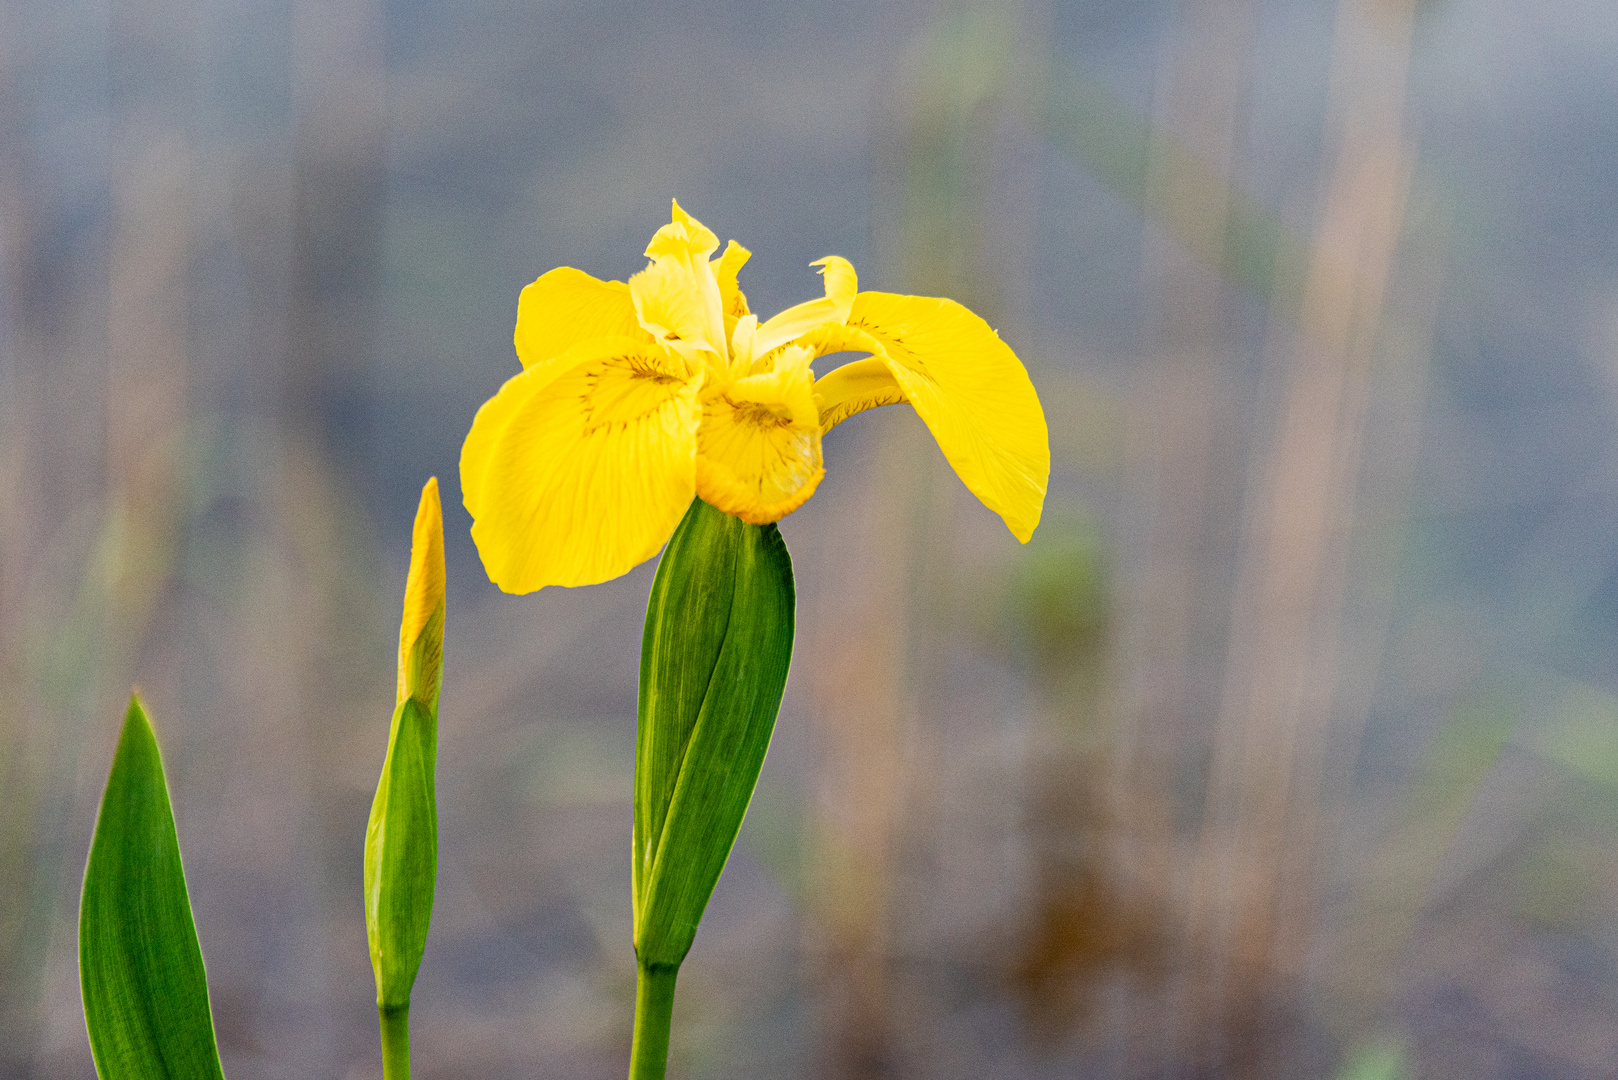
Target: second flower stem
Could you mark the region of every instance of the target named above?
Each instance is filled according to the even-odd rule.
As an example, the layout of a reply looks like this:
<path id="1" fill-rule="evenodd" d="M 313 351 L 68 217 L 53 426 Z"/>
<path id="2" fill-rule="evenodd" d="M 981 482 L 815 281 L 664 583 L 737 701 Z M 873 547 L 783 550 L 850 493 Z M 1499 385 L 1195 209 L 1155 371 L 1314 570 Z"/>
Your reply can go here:
<path id="1" fill-rule="evenodd" d="M 678 967 L 662 965 L 638 966 L 636 1000 L 629 1080 L 664 1080 L 667 1063 L 673 1002 Z"/>
<path id="2" fill-rule="evenodd" d="M 384 1080 L 410 1080 L 409 1037 L 409 1005 L 395 1007 L 383 1007 L 379 1009 Z"/>

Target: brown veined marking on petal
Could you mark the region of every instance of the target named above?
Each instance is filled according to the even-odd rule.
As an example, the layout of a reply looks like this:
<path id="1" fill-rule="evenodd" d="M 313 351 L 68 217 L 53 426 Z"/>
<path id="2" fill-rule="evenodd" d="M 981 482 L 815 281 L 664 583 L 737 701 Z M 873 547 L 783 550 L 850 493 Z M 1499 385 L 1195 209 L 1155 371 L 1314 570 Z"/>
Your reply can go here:
<path id="1" fill-rule="evenodd" d="M 802 505 L 813 493 L 824 474 L 818 429 L 804 429 L 794 425 L 790 413 L 768 403 L 734 400 L 729 394 L 720 394 L 706 402 L 704 422 L 698 433 L 697 494 L 718 508 L 752 524 L 767 524 L 781 519 Z M 743 475 L 734 467 L 740 458 L 747 475 Z"/>
<path id="2" fill-rule="evenodd" d="M 851 316 L 846 325 L 850 328 L 862 331 L 887 344 L 894 345 L 908 350 L 909 346 L 905 336 L 874 324 L 861 318 Z M 918 357 L 915 366 L 919 369 L 923 366 L 921 362 L 922 358 Z"/>
<path id="3" fill-rule="evenodd" d="M 823 435 L 852 415 L 871 408 L 907 403 L 908 398 L 882 358 L 872 356 L 836 367 L 814 383 L 814 391 Z"/>
<path id="4" fill-rule="evenodd" d="M 721 395 L 725 403 L 731 407 L 737 415 L 737 422 L 750 424 L 759 428 L 780 427 L 790 427 L 792 423 L 790 415 L 783 412 L 776 407 L 754 402 L 737 403 L 727 395 Z"/>
<path id="5" fill-rule="evenodd" d="M 522 593 L 553 585 L 586 585 L 616 577 L 657 552 L 687 508 L 695 488 L 696 433 L 702 416 L 698 395 L 703 375 L 683 378 L 679 359 L 652 345 L 623 338 L 603 338 L 575 347 L 568 372 L 556 379 L 536 377 L 531 369 L 509 380 L 479 411 L 462 452 L 461 473 L 465 505 L 474 517 L 472 535 L 491 578 L 506 592 Z"/>
<path id="6" fill-rule="evenodd" d="M 584 433 L 612 424 L 628 425 L 662 408 L 667 396 L 662 388 L 687 381 L 659 368 L 655 360 L 645 354 L 627 353 L 606 358 L 605 364 L 627 369 L 633 382 L 627 387 L 620 387 L 615 397 L 605 398 L 601 386 L 607 373 L 603 371 L 591 372 L 584 376 L 585 388 L 579 395 L 580 404 L 585 416 Z"/>

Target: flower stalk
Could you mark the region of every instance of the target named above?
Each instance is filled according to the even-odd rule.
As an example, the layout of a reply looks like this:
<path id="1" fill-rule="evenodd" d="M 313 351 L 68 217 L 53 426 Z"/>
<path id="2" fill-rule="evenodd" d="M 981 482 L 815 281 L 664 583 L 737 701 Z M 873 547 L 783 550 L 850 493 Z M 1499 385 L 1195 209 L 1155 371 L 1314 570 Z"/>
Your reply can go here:
<path id="1" fill-rule="evenodd" d="M 638 965 L 636 997 L 629 1080 L 663 1080 L 666 1074 L 675 986 L 678 972 L 678 966 Z"/>
<path id="2" fill-rule="evenodd" d="M 409 1004 L 395 1007 L 379 1006 L 379 1018 L 384 1077 L 391 1080 L 410 1077 L 409 1024 Z"/>

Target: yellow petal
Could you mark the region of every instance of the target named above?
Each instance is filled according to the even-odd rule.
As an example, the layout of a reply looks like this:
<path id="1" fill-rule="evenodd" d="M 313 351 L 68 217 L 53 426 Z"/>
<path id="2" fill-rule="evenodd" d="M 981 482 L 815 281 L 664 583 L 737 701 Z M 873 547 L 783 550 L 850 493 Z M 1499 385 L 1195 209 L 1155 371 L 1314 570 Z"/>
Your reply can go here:
<path id="1" fill-rule="evenodd" d="M 1037 395 L 1020 360 L 987 323 L 965 307 L 951 300 L 866 292 L 857 296 L 847 324 L 879 343 L 894 379 L 932 432 L 949 462 L 968 488 L 1003 519 L 1020 541 L 1027 542 L 1039 521 L 1049 474 L 1049 444 L 1046 424 Z"/>
<path id="2" fill-rule="evenodd" d="M 676 200 L 672 200 L 671 223 L 658 229 L 644 254 L 649 259 L 673 257 L 683 262 L 689 262 L 699 257 L 704 258 L 718 248 L 718 237 L 699 221 L 685 212 Z"/>
<path id="3" fill-rule="evenodd" d="M 853 414 L 875 407 L 904 403 L 907 399 L 902 388 L 883 359 L 875 356 L 837 367 L 814 383 L 814 394 L 819 411 L 819 418 L 823 435 Z"/>
<path id="4" fill-rule="evenodd" d="M 841 323 L 847 320 L 858 290 L 857 272 L 849 261 L 837 256 L 828 256 L 810 264 L 821 269 L 826 297 L 834 301 L 838 312 L 837 321 Z"/>
<path id="5" fill-rule="evenodd" d="M 694 361 L 702 353 L 723 354 L 725 338 L 712 338 L 708 306 L 702 290 L 685 264 L 665 256 L 630 278 L 629 287 L 640 326 L 663 345 Z"/>
<path id="6" fill-rule="evenodd" d="M 479 411 L 462 451 L 461 476 L 465 503 L 475 521 L 471 532 L 490 578 L 506 592 L 527 593 L 548 585 L 583 586 L 619 576 L 657 552 L 683 515 L 695 491 L 696 431 L 701 418 L 700 375 L 688 378 L 681 361 L 653 344 L 621 337 L 584 342 L 565 355 L 565 370 L 549 379 L 530 371 L 515 376 Z"/>
<path id="7" fill-rule="evenodd" d="M 602 281 L 570 266 L 549 271 L 522 290 L 514 337 L 517 354 L 525 369 L 555 359 L 580 342 L 596 337 L 613 336 L 641 337 L 645 332 L 639 326 L 627 284 L 616 281 Z"/>
<path id="8" fill-rule="evenodd" d="M 733 326 L 734 322 L 750 313 L 746 297 L 739 288 L 738 273 L 750 258 L 751 252 L 732 239 L 717 262 L 715 274 L 728 327 Z"/>
<path id="9" fill-rule="evenodd" d="M 738 369 L 750 365 L 755 353 L 754 345 L 758 326 L 757 317 L 749 312 L 736 321 L 731 334 L 731 365 Z M 711 393 L 715 388 L 711 383 L 709 389 Z"/>
<path id="10" fill-rule="evenodd" d="M 830 256 L 811 265 L 821 267 L 826 295 L 822 298 L 796 305 L 776 315 L 760 326 L 755 341 L 755 355 L 761 356 L 784 344 L 795 340 L 818 329 L 828 323 L 841 324 L 847 319 L 856 295 L 857 277 L 851 263 L 839 257 Z"/>
<path id="11" fill-rule="evenodd" d="M 442 635 L 446 577 L 441 504 L 437 480 L 433 476 L 423 488 L 414 525 L 410 567 L 408 572 L 400 631 L 396 704 L 412 696 L 432 707 L 436 706 L 441 672 Z M 432 640 L 425 641 L 418 653 L 417 642 L 430 629 L 434 631 Z M 412 663 L 413 653 L 420 659 Z"/>
<path id="12" fill-rule="evenodd" d="M 813 402 L 809 351 L 789 346 L 773 371 L 740 378 L 706 401 L 698 437 L 697 492 L 707 503 L 752 524 L 767 524 L 788 515 L 812 495 L 823 475 L 818 414 Z"/>
<path id="13" fill-rule="evenodd" d="M 831 322 L 814 329 L 796 340 L 796 344 L 808 348 L 816 358 L 832 353 L 847 352 L 865 352 L 878 355 L 885 351 L 881 343 L 859 328 Z"/>
<path id="14" fill-rule="evenodd" d="M 717 236 L 683 210 L 675 200 L 670 224 L 660 227 L 645 251 L 653 265 L 630 279 L 629 286 L 642 327 L 690 360 L 705 352 L 716 361 L 725 358 L 728 338 L 723 302 L 713 266 L 708 257 L 718 246 Z M 724 362 L 715 362 L 715 367 L 724 368 Z"/>

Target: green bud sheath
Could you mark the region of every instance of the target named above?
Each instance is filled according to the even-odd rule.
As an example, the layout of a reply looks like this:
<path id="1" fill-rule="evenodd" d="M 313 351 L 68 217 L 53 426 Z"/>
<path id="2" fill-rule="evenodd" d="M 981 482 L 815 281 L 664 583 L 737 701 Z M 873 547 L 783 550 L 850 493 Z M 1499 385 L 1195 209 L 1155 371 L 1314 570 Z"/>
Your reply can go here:
<path id="1" fill-rule="evenodd" d="M 435 477 L 424 486 L 416 521 L 400 634 L 396 706 L 391 720 L 387 751 L 367 825 L 364 855 L 364 896 L 368 943 L 376 983 L 385 1080 L 408 1080 L 410 1073 L 408 1023 L 410 999 L 428 936 L 436 883 L 437 837 L 435 784 L 438 706 L 442 679 L 445 577 L 441 510 Z"/>
<path id="2" fill-rule="evenodd" d="M 631 1076 L 662 1076 L 674 975 L 689 949 L 707 903 L 735 841 L 758 778 L 778 713 L 791 658 L 795 603 L 791 561 L 777 527 L 748 524 L 695 499 L 664 551 L 651 591 L 642 645 L 635 786 L 633 893 L 634 942 L 641 975 Z"/>
<path id="3" fill-rule="evenodd" d="M 158 744 L 138 697 L 131 697 L 100 810 L 85 873 L 79 917 L 79 954 L 82 996 L 88 1034 L 97 1071 L 102 1080 L 223 1080 L 213 1028 L 204 963 L 194 927 L 175 826 Z"/>
<path id="4" fill-rule="evenodd" d="M 427 938 L 436 880 L 437 840 L 435 786 L 437 711 L 413 696 L 397 704 L 392 719 L 388 749 L 367 827 L 364 860 L 365 903 L 368 938 L 380 1009 L 407 1007 Z"/>

